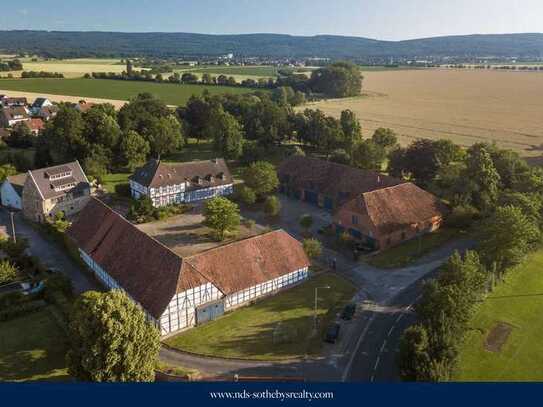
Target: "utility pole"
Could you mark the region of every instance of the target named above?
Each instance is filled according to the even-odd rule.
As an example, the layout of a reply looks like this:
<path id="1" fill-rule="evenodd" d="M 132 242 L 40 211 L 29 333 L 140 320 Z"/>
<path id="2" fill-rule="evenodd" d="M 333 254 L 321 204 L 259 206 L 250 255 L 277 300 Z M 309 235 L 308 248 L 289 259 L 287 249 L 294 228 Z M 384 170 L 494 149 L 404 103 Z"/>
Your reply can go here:
<path id="1" fill-rule="evenodd" d="M 13 211 L 10 211 L 11 224 L 12 228 L 12 232 L 13 242 L 16 243 L 16 235 L 14 219 L 14 215 Z"/>

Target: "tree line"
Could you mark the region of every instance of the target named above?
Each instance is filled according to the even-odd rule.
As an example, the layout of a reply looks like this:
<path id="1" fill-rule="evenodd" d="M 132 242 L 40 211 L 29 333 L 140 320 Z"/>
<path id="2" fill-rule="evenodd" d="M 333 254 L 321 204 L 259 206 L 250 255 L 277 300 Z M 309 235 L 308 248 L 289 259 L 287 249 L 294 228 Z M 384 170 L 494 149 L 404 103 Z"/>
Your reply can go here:
<path id="1" fill-rule="evenodd" d="M 0 72 L 13 71 L 19 71 L 23 70 L 23 65 L 19 59 L 14 59 L 3 62 L 5 61 L 0 61 Z"/>
<path id="2" fill-rule="evenodd" d="M 402 378 L 412 381 L 445 381 L 451 379 L 456 367 L 459 350 L 469 326 L 470 319 L 485 296 L 524 260 L 527 254 L 541 246 L 543 218 L 543 170 L 539 167 L 531 167 L 514 152 L 497 148 L 494 144 L 479 143 L 465 150 L 449 142 L 420 140 L 406 148 L 396 150 L 392 155 L 390 163 L 391 172 L 412 177 L 422 185 L 432 190 L 450 203 L 453 209 L 449 221 L 451 225 L 466 227 L 473 223 L 477 232 L 478 247 L 474 250 L 468 251 L 462 256 L 456 252 L 441 269 L 438 279 L 425 284 L 421 301 L 415 307 L 419 322 L 405 331 L 402 337 L 398 361 Z"/>

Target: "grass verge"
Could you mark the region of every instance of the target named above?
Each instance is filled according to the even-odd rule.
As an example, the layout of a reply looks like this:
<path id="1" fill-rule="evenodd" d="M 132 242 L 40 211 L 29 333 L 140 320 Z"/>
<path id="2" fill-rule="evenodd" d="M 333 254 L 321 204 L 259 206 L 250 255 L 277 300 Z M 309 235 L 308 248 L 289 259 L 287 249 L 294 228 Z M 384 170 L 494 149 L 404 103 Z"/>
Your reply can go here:
<path id="1" fill-rule="evenodd" d="M 453 380 L 462 381 L 543 381 L 543 346 L 541 340 L 543 336 L 543 280 L 541 273 L 543 266 L 543 249 L 529 257 L 525 263 L 510 271 L 504 282 L 495 289 L 481 305 L 470 323 L 471 328 L 461 348 L 458 368 Z M 499 351 L 491 352 L 486 345 L 490 332 L 501 323 L 512 327 L 511 332 Z"/>
<path id="2" fill-rule="evenodd" d="M 378 268 L 388 269 L 406 267 L 425 255 L 438 248 L 454 238 L 459 236 L 460 230 L 449 228 L 442 228 L 436 231 L 408 241 L 367 258 L 365 261 L 369 264 Z"/>
<path id="3" fill-rule="evenodd" d="M 356 290 L 351 283 L 334 274 L 322 274 L 298 286 L 258 302 L 252 305 L 232 312 L 214 321 L 195 328 L 166 340 L 167 345 L 186 351 L 211 356 L 260 360 L 277 360 L 300 357 L 307 355 L 317 355 L 320 351 L 322 343 L 322 332 L 315 336 L 311 336 L 313 320 L 315 287 L 331 286 L 331 289 L 319 290 L 318 313 L 321 331 L 325 330 L 328 323 L 335 318 L 336 313 L 352 298 Z"/>
<path id="4" fill-rule="evenodd" d="M 63 331 L 56 323 L 48 309 L 44 309 L 15 319 L 0 323 L 0 381 L 68 380 L 70 377 L 67 372 L 65 361 L 65 356 L 67 348 Z"/>

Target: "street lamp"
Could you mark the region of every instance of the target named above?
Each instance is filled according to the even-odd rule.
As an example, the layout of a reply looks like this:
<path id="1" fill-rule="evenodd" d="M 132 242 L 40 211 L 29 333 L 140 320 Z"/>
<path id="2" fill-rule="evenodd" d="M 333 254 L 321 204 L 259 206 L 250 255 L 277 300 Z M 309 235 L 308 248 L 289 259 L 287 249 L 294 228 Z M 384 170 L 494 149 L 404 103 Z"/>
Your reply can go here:
<path id="1" fill-rule="evenodd" d="M 314 327 L 315 333 L 317 330 L 317 318 L 318 298 L 318 290 L 321 289 L 329 289 L 332 287 L 328 286 L 324 286 L 320 287 L 316 287 L 315 290 L 314 312 Z"/>
<path id="2" fill-rule="evenodd" d="M 13 211 L 9 211 L 10 215 L 12 230 L 13 242 L 16 243 L 16 235 L 15 228 L 14 217 L 14 213 Z"/>

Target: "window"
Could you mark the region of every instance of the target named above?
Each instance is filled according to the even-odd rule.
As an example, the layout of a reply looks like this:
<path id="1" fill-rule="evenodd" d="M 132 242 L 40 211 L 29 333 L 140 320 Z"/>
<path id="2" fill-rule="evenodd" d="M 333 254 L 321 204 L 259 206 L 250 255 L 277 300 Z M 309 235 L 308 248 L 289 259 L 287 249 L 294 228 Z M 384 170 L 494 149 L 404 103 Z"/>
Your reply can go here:
<path id="1" fill-rule="evenodd" d="M 401 239 L 404 240 L 405 240 L 406 236 L 406 234 L 407 233 L 403 232 L 401 234 Z"/>
<path id="2" fill-rule="evenodd" d="M 356 215 L 352 215 L 352 224 L 354 225 L 358 225 L 358 216 Z"/>

